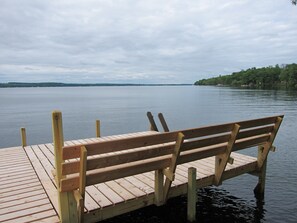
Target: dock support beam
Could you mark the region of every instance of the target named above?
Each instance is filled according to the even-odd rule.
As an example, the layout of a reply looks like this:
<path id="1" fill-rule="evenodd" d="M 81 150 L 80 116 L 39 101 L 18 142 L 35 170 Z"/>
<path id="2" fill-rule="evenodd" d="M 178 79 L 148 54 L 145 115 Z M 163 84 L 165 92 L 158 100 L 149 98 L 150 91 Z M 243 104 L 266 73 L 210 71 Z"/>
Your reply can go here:
<path id="1" fill-rule="evenodd" d="M 60 221 L 63 223 L 74 223 L 78 222 L 77 207 L 76 201 L 73 192 L 60 192 L 60 180 L 66 177 L 62 175 L 62 163 L 64 162 L 62 158 L 62 149 L 64 145 L 63 131 L 62 120 L 62 113 L 59 111 L 54 111 L 52 114 L 52 125 L 53 137 L 55 157 L 56 178 L 56 182 L 58 191 L 59 213 Z"/>
<path id="2" fill-rule="evenodd" d="M 26 130 L 23 126 L 20 130 L 21 131 L 21 135 L 22 147 L 28 146 L 27 145 Z"/>
<path id="3" fill-rule="evenodd" d="M 96 137 L 99 137 L 97 138 L 101 137 L 100 126 L 100 120 L 96 120 Z"/>
<path id="4" fill-rule="evenodd" d="M 161 169 L 155 171 L 155 201 L 155 205 L 160 206 L 164 204 L 164 199 L 163 201 L 164 195 L 164 191 L 163 187 L 164 179 L 163 170 Z"/>
<path id="5" fill-rule="evenodd" d="M 190 222 L 194 222 L 196 219 L 196 202 L 197 198 L 196 191 L 196 168 L 191 167 L 191 168 L 188 169 L 188 182 L 187 201 L 187 220 Z"/>

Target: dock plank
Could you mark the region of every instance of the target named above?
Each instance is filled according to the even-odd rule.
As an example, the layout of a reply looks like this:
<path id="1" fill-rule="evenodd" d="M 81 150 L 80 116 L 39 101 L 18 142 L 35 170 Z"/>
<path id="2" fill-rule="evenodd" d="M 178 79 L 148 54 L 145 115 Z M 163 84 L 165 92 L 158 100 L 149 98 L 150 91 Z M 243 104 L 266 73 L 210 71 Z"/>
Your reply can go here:
<path id="1" fill-rule="evenodd" d="M 9 178 L 11 176 L 24 176 L 22 175 L 30 173 L 33 171 L 30 169 L 24 169 L 26 170 L 22 170 L 22 171 L 11 174 L 12 173 L 6 173 L 0 174 L 0 177 L 4 179 L 5 178 Z"/>
<path id="2" fill-rule="evenodd" d="M 111 188 L 106 185 L 106 183 L 102 183 L 100 184 L 96 184 L 95 186 L 101 193 L 105 194 L 108 200 L 112 202 L 113 206 L 114 205 L 118 203 L 124 202 L 125 200 L 115 192 Z"/>
<path id="3" fill-rule="evenodd" d="M 10 191 L 3 193 L 0 194 L 0 199 L 3 198 L 7 197 L 11 197 L 13 195 L 23 194 L 29 192 L 38 190 L 42 190 L 43 189 L 41 185 L 40 184 L 32 187 L 25 188 L 15 191 Z"/>
<path id="4" fill-rule="evenodd" d="M 112 188 L 115 193 L 116 193 L 122 198 L 126 201 L 133 199 L 134 199 L 137 197 L 131 193 L 126 189 L 119 184 L 115 181 L 108 181 L 110 182 L 106 182 L 106 185 L 111 188 Z"/>
<path id="5" fill-rule="evenodd" d="M 153 192 L 154 190 L 154 181 L 151 181 L 153 180 L 143 174 L 139 174 L 134 176 L 134 177 L 140 181 L 145 184 L 152 189 Z"/>
<path id="6" fill-rule="evenodd" d="M 126 179 L 124 178 L 120 178 L 122 179 L 115 180 L 116 182 L 124 188 L 125 188 L 132 194 L 136 197 L 138 198 L 139 197 L 144 196 L 147 194 L 141 190 L 137 187 L 131 183 Z"/>
<path id="7" fill-rule="evenodd" d="M 26 219 L 28 219 L 24 221 L 26 222 L 26 221 L 28 222 L 32 220 L 32 215 L 37 213 L 39 214 L 43 212 L 43 211 L 47 211 L 52 210 L 52 206 L 49 204 L 45 204 L 37 207 L 27 208 L 29 209 L 22 210 L 15 212 L 4 214 L 0 216 L 0 221 L 6 222 L 10 220 L 12 221 L 10 222 L 15 222 L 19 221 L 17 219 L 21 217 Z M 23 222 L 23 220 L 20 221 Z M 17 212 L 17 216 L 16 214 Z"/>
<path id="8" fill-rule="evenodd" d="M 22 223 L 36 221 L 47 221 L 49 220 L 57 222 L 59 221 L 57 214 L 55 210 L 50 202 L 48 197 L 27 155 L 22 147 L 15 147 L 17 148 L 5 149 L 0 149 L 0 222 L 20 222 Z M 45 211 L 51 214 L 44 214 Z"/>
<path id="9" fill-rule="evenodd" d="M 98 204 L 100 208 L 109 206 L 113 204 L 106 196 L 97 189 L 97 187 L 96 187 L 92 185 L 93 186 L 88 186 L 87 188 L 88 192 L 92 197 L 94 201 Z"/>
<path id="10" fill-rule="evenodd" d="M 0 190 L 4 190 L 8 188 L 14 188 L 15 186 L 19 186 L 26 185 L 30 183 L 37 182 L 39 181 L 38 178 L 32 178 L 34 179 L 24 180 L 19 180 L 19 181 L 8 184 L 1 185 L 0 183 Z M 19 179 L 22 179 L 20 176 Z"/>
<path id="11" fill-rule="evenodd" d="M 129 176 L 131 177 L 126 177 L 125 180 L 126 180 L 130 183 L 132 184 L 140 190 L 144 192 L 146 195 L 150 194 L 154 192 L 154 188 L 153 188 L 150 186 L 144 183 L 140 180 L 134 176 Z"/>
<path id="12" fill-rule="evenodd" d="M 15 195 L 9 197 L 1 198 L 0 200 L 0 204 L 3 204 L 7 202 L 15 201 L 17 200 L 21 202 L 22 199 L 37 195 L 44 194 L 45 194 L 44 190 L 34 190 L 36 191 L 32 191 L 27 193 Z"/>
<path id="13" fill-rule="evenodd" d="M 30 159 L 33 166 L 43 186 L 51 201 L 51 202 L 55 208 L 55 210 L 58 210 L 58 200 L 56 188 L 55 186 L 47 174 L 34 152 L 30 146 L 24 147 L 27 154 Z"/>
<path id="14" fill-rule="evenodd" d="M 22 165 L 24 166 L 18 166 L 14 168 L 5 168 L 4 170 L 0 170 L 0 174 L 11 173 L 19 173 L 21 171 L 31 169 L 31 167 L 27 165 Z"/>
<path id="15" fill-rule="evenodd" d="M 42 213 L 33 215 L 32 218 L 33 219 L 29 221 L 32 223 L 59 223 L 60 221 L 58 217 L 54 215 L 53 211 L 49 210 L 51 211 L 46 211 Z"/>
<path id="16" fill-rule="evenodd" d="M 47 196 L 45 193 L 40 193 L 42 194 L 30 196 L 26 198 L 14 200 L 8 201 L 9 202 L 0 203 L 0 211 L 5 208 L 8 208 L 14 206 L 23 204 L 38 200 L 40 200 L 48 197 Z"/>
<path id="17" fill-rule="evenodd" d="M 0 210 L 0 215 L 2 215 L 10 213 L 17 211 L 23 210 L 34 207 L 37 207 L 41 205 L 48 204 L 48 202 L 47 198 L 43 198 L 45 199 L 35 200 L 37 201 L 32 201 L 28 203 L 24 203 L 15 205 L 13 207 L 9 207 L 1 209 Z"/>

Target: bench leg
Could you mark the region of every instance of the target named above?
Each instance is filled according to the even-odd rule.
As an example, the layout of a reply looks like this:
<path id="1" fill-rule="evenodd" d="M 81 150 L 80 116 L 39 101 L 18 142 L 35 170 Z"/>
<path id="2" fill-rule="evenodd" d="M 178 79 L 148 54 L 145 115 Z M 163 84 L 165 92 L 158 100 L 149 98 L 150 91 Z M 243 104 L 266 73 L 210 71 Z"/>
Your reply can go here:
<path id="1" fill-rule="evenodd" d="M 267 162 L 267 158 L 266 158 L 258 174 L 258 183 L 256 187 L 254 189 L 254 193 L 257 199 L 258 197 L 259 199 L 264 198 L 265 185 L 266 179 L 266 174 Z M 262 155 L 263 149 L 263 147 L 261 146 L 259 146 L 258 151 L 258 157 Z"/>

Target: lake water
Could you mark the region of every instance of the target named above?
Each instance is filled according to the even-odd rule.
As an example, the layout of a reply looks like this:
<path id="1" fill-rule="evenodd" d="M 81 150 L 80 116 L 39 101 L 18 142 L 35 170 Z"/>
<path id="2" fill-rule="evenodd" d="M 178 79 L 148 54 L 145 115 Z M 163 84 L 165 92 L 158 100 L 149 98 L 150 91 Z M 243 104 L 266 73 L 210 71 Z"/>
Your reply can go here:
<path id="1" fill-rule="evenodd" d="M 95 137 L 95 120 L 100 118 L 102 136 L 148 130 L 149 125 L 145 113 L 150 110 L 156 117 L 158 112 L 162 112 L 169 126 L 170 130 L 174 130 L 262 117 L 280 114 L 284 113 L 285 117 L 274 144 L 277 148 L 276 153 L 270 153 L 268 161 L 265 196 L 264 200 L 256 200 L 252 191 L 257 182 L 257 177 L 246 175 L 226 181 L 219 187 L 209 187 L 198 191 L 197 216 L 200 222 L 297 222 L 297 116 L 297 92 L 290 91 L 256 90 L 190 86 L 177 86 L 163 87 L 98 87 L 54 88 L 30 88 L 0 89 L 0 148 L 20 145 L 19 127 L 26 127 L 29 144 L 47 143 L 52 141 L 51 128 L 51 111 L 56 110 L 62 110 L 63 116 L 64 135 L 65 140 Z M 186 198 L 178 198 L 171 200 L 166 206 L 159 208 L 151 207 L 109 220 L 108 222 L 186 222 Z M 246 151 L 250 154 L 256 154 L 257 149 Z"/>

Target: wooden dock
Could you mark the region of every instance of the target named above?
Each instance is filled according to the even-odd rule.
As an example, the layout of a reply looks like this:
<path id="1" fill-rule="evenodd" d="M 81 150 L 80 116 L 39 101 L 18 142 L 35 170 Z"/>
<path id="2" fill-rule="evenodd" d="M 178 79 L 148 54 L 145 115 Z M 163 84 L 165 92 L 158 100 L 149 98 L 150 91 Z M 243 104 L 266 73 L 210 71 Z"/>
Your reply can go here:
<path id="1" fill-rule="evenodd" d="M 58 201 L 56 184 L 52 174 L 54 167 L 54 148 L 53 144 L 41 144 L 31 146 L 2 149 L 0 149 L 0 222 L 58 222 Z M 91 216 L 93 211 L 100 209 L 105 209 L 107 214 L 102 219 L 109 217 L 109 212 L 116 212 L 120 214 L 143 207 L 154 204 L 154 172 L 149 172 L 86 187 L 85 208 L 85 212 Z M 198 188 L 212 185 L 214 178 L 214 167 L 215 157 L 212 157 L 176 166 L 176 176 L 169 193 L 169 197 L 176 197 L 187 193 L 188 173 L 188 168 L 193 167 L 197 168 L 197 177 L 196 177 Z M 257 158 L 239 154 L 240 153 L 231 153 L 234 160 L 233 166 L 228 163 L 224 174 L 224 179 L 231 178 L 255 170 L 257 165 Z M 157 134 L 153 131 L 143 132 L 98 138 L 94 138 L 70 141 L 66 141 L 64 145 L 71 145 L 125 138 L 133 136 L 140 136 L 152 134 Z"/>
<path id="2" fill-rule="evenodd" d="M 158 132 L 152 115 L 147 113 L 153 130 L 128 134 L 100 137 L 99 121 L 96 122 L 96 138 L 67 141 L 63 141 L 62 113 L 58 111 L 52 113 L 53 129 L 53 143 L 27 146 L 25 128 L 21 129 L 22 142 L 23 146 L 19 147 L 0 149 L 0 222 L 96 222 L 148 206 L 153 204 L 159 206 L 165 204 L 169 198 L 187 194 L 188 198 L 187 215 L 189 221 L 194 221 L 196 214 L 196 189 L 212 185 L 218 186 L 225 180 L 247 173 L 253 174 L 258 177 L 258 184 L 254 191 L 261 196 L 264 195 L 266 167 L 268 153 L 275 150 L 273 142 L 283 119 L 283 115 L 243 121 L 176 131 L 170 132 L 163 116 L 159 117 L 165 132 Z M 258 157 L 253 157 L 238 153 L 239 150 L 258 146 Z"/>

